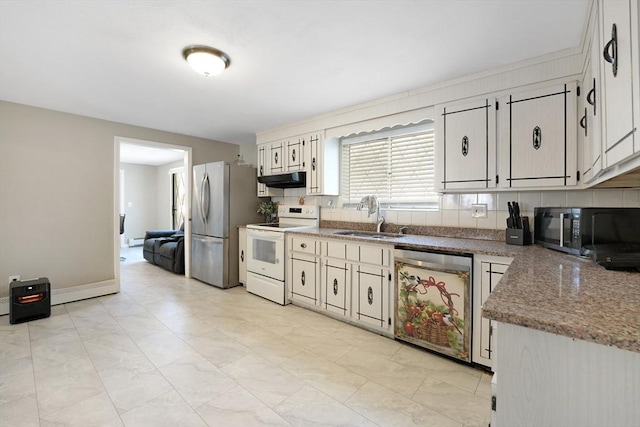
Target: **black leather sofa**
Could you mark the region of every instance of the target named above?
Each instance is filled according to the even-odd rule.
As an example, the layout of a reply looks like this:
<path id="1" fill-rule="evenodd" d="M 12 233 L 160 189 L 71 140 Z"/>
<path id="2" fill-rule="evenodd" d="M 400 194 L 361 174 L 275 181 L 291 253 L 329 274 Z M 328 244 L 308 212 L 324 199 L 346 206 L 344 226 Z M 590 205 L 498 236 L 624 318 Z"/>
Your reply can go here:
<path id="1" fill-rule="evenodd" d="M 180 230 L 150 230 L 146 231 L 145 238 L 143 245 L 143 257 L 148 261 L 154 264 L 162 267 L 177 274 L 184 274 L 185 270 L 184 243 L 184 231 L 182 226 Z"/>

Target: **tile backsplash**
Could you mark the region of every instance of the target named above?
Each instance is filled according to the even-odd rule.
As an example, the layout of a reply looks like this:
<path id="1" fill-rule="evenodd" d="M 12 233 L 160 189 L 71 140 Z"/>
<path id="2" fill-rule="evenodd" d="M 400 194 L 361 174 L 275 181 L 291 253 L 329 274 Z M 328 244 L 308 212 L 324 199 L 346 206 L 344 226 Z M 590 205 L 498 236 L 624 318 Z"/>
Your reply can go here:
<path id="1" fill-rule="evenodd" d="M 522 214 L 532 217 L 534 207 L 538 206 L 621 207 L 640 207 L 640 190 L 632 189 L 597 189 L 592 190 L 558 191 L 487 192 L 479 193 L 458 193 L 444 194 L 439 197 L 440 210 L 417 210 L 381 209 L 386 222 L 404 225 L 459 227 L 486 229 L 505 229 L 508 215 L 507 201 L 518 201 Z M 371 223 L 375 222 L 375 216 L 367 217 L 367 211 L 357 211 L 354 206 L 342 207 L 339 196 L 305 196 L 305 188 L 300 189 L 286 189 L 284 197 L 274 197 L 273 200 L 286 204 L 297 205 L 302 196 L 305 204 L 317 205 L 321 206 L 321 219 L 329 221 L 342 221 Z M 472 218 L 471 213 L 471 204 L 487 204 L 487 218 Z"/>

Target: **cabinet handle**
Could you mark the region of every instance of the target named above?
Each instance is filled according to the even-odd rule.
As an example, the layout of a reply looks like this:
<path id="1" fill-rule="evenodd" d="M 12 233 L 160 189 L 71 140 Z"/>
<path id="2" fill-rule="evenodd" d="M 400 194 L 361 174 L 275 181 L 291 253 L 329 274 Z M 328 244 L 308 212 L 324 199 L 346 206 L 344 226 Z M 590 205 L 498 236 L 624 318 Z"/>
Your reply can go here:
<path id="1" fill-rule="evenodd" d="M 300 247 L 304 249 L 305 247 L 306 249 L 307 245 L 306 243 L 302 243 L 301 242 Z"/>
<path id="2" fill-rule="evenodd" d="M 260 176 L 263 176 L 263 166 L 261 165 L 259 170 L 260 174 Z"/>
<path id="3" fill-rule="evenodd" d="M 584 115 L 580 120 L 580 125 L 585 131 L 585 138 L 587 135 L 587 108 L 585 107 Z"/>
<path id="4" fill-rule="evenodd" d="M 336 278 L 334 278 L 333 285 L 333 291 L 334 295 L 337 295 L 338 291 L 338 282 Z"/>
<path id="5" fill-rule="evenodd" d="M 278 153 L 277 151 L 274 155 L 275 164 L 279 163 L 278 162 Z"/>
<path id="6" fill-rule="evenodd" d="M 617 28 L 615 23 L 612 25 L 611 40 L 605 45 L 603 53 L 604 59 L 608 62 L 612 64 L 613 77 L 616 77 L 618 65 L 617 64 L 618 55 L 617 48 Z"/>
<path id="7" fill-rule="evenodd" d="M 301 283 L 303 287 L 305 284 L 305 273 L 306 272 L 302 271 L 301 276 Z"/>
<path id="8" fill-rule="evenodd" d="M 534 149 L 538 150 L 541 146 L 541 141 L 542 137 L 541 133 L 541 129 L 539 126 L 535 126 L 532 133 L 533 137 L 533 145 Z"/>
<path id="9" fill-rule="evenodd" d="M 469 147 L 469 140 L 467 136 L 465 135 L 462 139 L 462 154 L 463 156 L 467 156 L 468 155 Z"/>
<path id="10" fill-rule="evenodd" d="M 373 303 L 373 291 L 372 287 L 370 287 L 368 288 L 367 297 L 369 305 L 372 305 Z"/>
<path id="11" fill-rule="evenodd" d="M 244 252 L 242 249 L 240 257 L 242 262 L 244 262 L 245 256 L 244 257 Z"/>
<path id="12" fill-rule="evenodd" d="M 295 163 L 296 156 L 296 152 L 295 149 L 293 149 L 292 154 L 292 159 Z"/>
<path id="13" fill-rule="evenodd" d="M 588 92 L 586 99 L 588 103 L 594 107 L 594 117 L 596 114 L 596 80 L 597 79 L 593 78 L 593 85 L 592 89 Z"/>
<path id="14" fill-rule="evenodd" d="M 316 169 L 316 159 L 314 156 L 312 159 L 312 170 L 315 171 Z"/>

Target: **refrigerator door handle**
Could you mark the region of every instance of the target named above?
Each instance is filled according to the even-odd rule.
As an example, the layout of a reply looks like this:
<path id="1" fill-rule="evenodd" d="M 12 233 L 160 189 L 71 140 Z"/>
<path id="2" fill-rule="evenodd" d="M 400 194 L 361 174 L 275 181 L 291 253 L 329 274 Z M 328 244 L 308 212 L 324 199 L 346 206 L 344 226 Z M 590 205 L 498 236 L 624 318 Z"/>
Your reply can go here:
<path id="1" fill-rule="evenodd" d="M 208 173 L 205 173 L 203 177 L 202 186 L 202 199 L 201 203 L 202 209 L 202 217 L 205 224 L 208 224 L 209 211 L 210 207 L 210 196 L 209 192 L 210 190 Z"/>

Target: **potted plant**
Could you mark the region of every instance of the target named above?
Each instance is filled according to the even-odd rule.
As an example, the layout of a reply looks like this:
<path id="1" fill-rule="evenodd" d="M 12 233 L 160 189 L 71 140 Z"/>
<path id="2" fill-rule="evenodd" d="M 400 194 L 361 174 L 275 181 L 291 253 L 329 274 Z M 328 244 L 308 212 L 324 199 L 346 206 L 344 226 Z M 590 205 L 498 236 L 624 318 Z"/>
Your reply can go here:
<path id="1" fill-rule="evenodd" d="M 264 201 L 259 204 L 257 212 L 265 217 L 265 221 L 268 223 L 272 222 L 277 212 L 278 206 L 278 202 L 274 202 L 270 200 Z"/>

